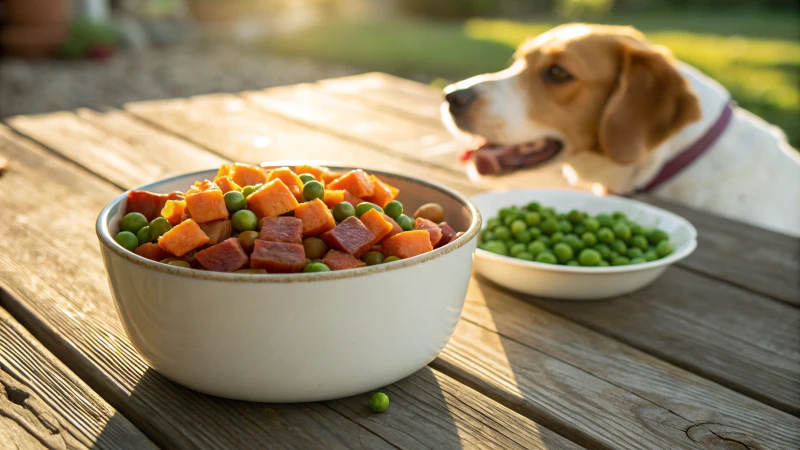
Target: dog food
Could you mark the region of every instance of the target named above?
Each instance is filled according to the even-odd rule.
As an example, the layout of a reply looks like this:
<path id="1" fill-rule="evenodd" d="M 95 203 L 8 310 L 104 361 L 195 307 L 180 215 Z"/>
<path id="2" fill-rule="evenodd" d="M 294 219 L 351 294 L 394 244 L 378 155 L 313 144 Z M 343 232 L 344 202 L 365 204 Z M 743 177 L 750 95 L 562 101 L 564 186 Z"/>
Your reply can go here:
<path id="1" fill-rule="evenodd" d="M 328 168 L 305 165 L 268 170 L 246 163 L 223 164 L 213 180 L 198 181 L 185 192 L 159 194 L 143 191 L 132 191 L 128 194 L 127 209 L 115 239 L 122 247 L 145 258 L 173 266 L 221 272 L 270 273 L 320 272 L 350 269 L 391 262 L 420 255 L 447 244 L 461 236 L 444 221 L 444 208 L 432 202 L 421 206 L 412 218 L 404 214 L 403 204 L 397 200 L 399 190 L 374 175 L 358 169 L 336 174 Z"/>
<path id="2" fill-rule="evenodd" d="M 552 264 L 593 267 L 616 266 L 646 263 L 666 256 L 674 252 L 667 233 L 657 228 L 646 228 L 628 218 L 621 212 L 591 216 L 584 212 L 573 210 L 566 213 L 558 213 L 553 209 L 533 202 L 523 207 L 512 206 L 501 210 L 496 218 L 489 219 L 479 238 L 479 248 L 490 252 L 523 260 Z M 445 236 L 454 231 L 448 227 L 441 226 L 439 231 Z"/>

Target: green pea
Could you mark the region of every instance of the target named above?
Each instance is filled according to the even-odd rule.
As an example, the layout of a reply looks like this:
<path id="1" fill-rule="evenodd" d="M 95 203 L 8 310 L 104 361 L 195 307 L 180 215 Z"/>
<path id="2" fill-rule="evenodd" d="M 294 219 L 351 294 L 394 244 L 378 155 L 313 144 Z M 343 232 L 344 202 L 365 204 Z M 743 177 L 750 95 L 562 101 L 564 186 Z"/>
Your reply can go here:
<path id="1" fill-rule="evenodd" d="M 535 257 L 536 256 L 543 251 L 547 249 L 546 245 L 542 242 L 537 240 L 532 242 L 527 245 L 527 252 L 531 254 Z"/>
<path id="2" fill-rule="evenodd" d="M 120 230 L 129 232 L 135 235 L 141 228 L 148 225 L 148 222 L 146 218 L 143 214 L 136 212 L 131 212 L 124 216 L 120 223 Z"/>
<path id="3" fill-rule="evenodd" d="M 631 239 L 631 241 L 632 245 L 644 251 L 648 250 L 649 246 L 649 244 L 645 236 L 636 234 Z"/>
<path id="4" fill-rule="evenodd" d="M 542 235 L 541 229 L 537 227 L 533 228 L 529 228 L 528 230 L 531 234 L 531 235 L 534 239 Z"/>
<path id="5" fill-rule="evenodd" d="M 404 214 L 401 214 L 396 220 L 396 221 L 403 231 L 409 231 L 414 230 L 415 226 L 415 220 Z M 497 233 L 496 229 L 494 233 L 496 239 L 501 239 Z"/>
<path id="6" fill-rule="evenodd" d="M 519 220 L 525 218 L 521 214 L 515 213 L 505 217 L 503 220 L 503 224 L 508 227 L 510 227 L 510 226 L 514 221 Z"/>
<path id="7" fill-rule="evenodd" d="M 658 259 L 658 255 L 656 251 L 654 250 L 649 250 L 644 253 L 644 257 L 646 261 L 651 262 L 649 261 L 654 261 Z"/>
<path id="8" fill-rule="evenodd" d="M 511 233 L 508 227 L 504 226 L 498 226 L 494 231 L 496 238 L 502 240 L 510 239 Z"/>
<path id="9" fill-rule="evenodd" d="M 246 200 L 245 196 L 241 192 L 234 190 L 224 193 L 224 199 L 227 210 L 232 213 L 244 209 L 246 206 Z"/>
<path id="10" fill-rule="evenodd" d="M 337 222 L 341 222 L 350 217 L 355 215 L 355 209 L 351 203 L 344 201 L 335 205 L 333 209 L 333 213 L 334 218 Z"/>
<path id="11" fill-rule="evenodd" d="M 568 261 L 564 264 L 567 266 L 580 266 L 579 262 L 576 260 L 573 259 Z"/>
<path id="12" fill-rule="evenodd" d="M 581 250 L 585 247 L 584 243 L 581 238 L 574 234 L 571 233 L 564 236 L 562 242 L 570 246 L 576 252 Z"/>
<path id="13" fill-rule="evenodd" d="M 386 257 L 383 261 L 384 264 L 400 260 L 400 258 L 396 256 L 388 256 L 390 257 Z"/>
<path id="14" fill-rule="evenodd" d="M 518 254 L 517 253 L 516 258 L 519 259 L 529 261 L 533 261 L 534 257 L 531 253 L 527 252 L 522 252 Z"/>
<path id="15" fill-rule="evenodd" d="M 531 226 L 535 226 L 540 224 L 542 219 L 540 214 L 536 212 L 528 212 L 524 214 L 524 219 L 527 225 Z"/>
<path id="16" fill-rule="evenodd" d="M 604 226 L 600 228 L 597 232 L 597 237 L 599 241 L 608 244 L 614 243 L 615 237 L 614 232 L 609 228 Z"/>
<path id="17" fill-rule="evenodd" d="M 175 259 L 170 261 L 166 264 L 174 266 L 187 268 L 191 268 L 191 264 L 189 262 L 179 259 Z"/>
<path id="18" fill-rule="evenodd" d="M 503 241 L 508 249 L 509 249 L 516 243 L 515 241 L 511 239 L 506 239 L 508 240 Z"/>
<path id="19" fill-rule="evenodd" d="M 156 240 L 167 232 L 173 228 L 169 221 L 162 217 L 157 217 L 149 224 L 151 237 L 154 242 Z"/>
<path id="20" fill-rule="evenodd" d="M 614 220 L 627 219 L 627 217 L 624 212 L 619 211 L 615 211 L 614 213 L 613 211 L 612 217 Z"/>
<path id="21" fill-rule="evenodd" d="M 618 252 L 614 250 L 611 250 L 609 254 L 608 261 L 612 260 L 617 257 L 620 256 Z"/>
<path id="22" fill-rule="evenodd" d="M 374 203 L 366 202 L 361 202 L 356 206 L 355 211 L 356 216 L 360 218 L 366 212 L 371 209 L 374 209 L 382 213 L 384 212 L 382 208 Z"/>
<path id="23" fill-rule="evenodd" d="M 514 207 L 509 207 L 507 208 L 503 208 L 498 212 L 498 216 L 501 221 L 510 215 L 516 214 L 516 208 Z"/>
<path id="24" fill-rule="evenodd" d="M 653 245 L 655 245 L 661 242 L 669 239 L 668 234 L 663 231 L 659 229 L 647 230 L 650 232 L 646 232 L 646 237 L 649 242 Z"/>
<path id="25" fill-rule="evenodd" d="M 558 231 L 560 231 L 564 233 L 570 233 L 573 229 L 572 223 L 568 220 L 561 220 L 558 225 Z"/>
<path id="26" fill-rule="evenodd" d="M 541 209 L 541 205 L 537 202 L 531 202 L 526 205 L 525 209 L 531 212 L 536 212 L 540 210 Z"/>
<path id="27" fill-rule="evenodd" d="M 124 248 L 130 251 L 134 251 L 138 246 L 138 241 L 136 237 L 132 232 L 128 231 L 122 231 L 115 236 L 115 241 L 119 244 Z"/>
<path id="28" fill-rule="evenodd" d="M 559 224 L 557 220 L 553 218 L 549 218 L 545 220 L 540 224 L 540 228 L 544 234 L 550 235 L 559 229 Z"/>
<path id="29" fill-rule="evenodd" d="M 362 259 L 368 266 L 373 265 L 377 265 L 383 263 L 384 259 L 384 255 L 377 251 L 370 251 L 363 256 Z"/>
<path id="30" fill-rule="evenodd" d="M 625 255 L 627 252 L 627 245 L 621 240 L 617 239 L 611 244 L 611 248 L 616 251 L 621 255 Z"/>
<path id="31" fill-rule="evenodd" d="M 150 230 L 150 226 L 149 225 L 142 227 L 136 234 L 137 239 L 140 244 L 142 244 L 153 241 L 152 240 Z"/>
<path id="32" fill-rule="evenodd" d="M 526 223 L 522 220 L 516 219 L 518 220 L 513 221 L 510 227 L 511 232 L 516 235 L 518 233 L 527 229 L 527 227 Z"/>
<path id="33" fill-rule="evenodd" d="M 389 404 L 389 398 L 385 393 L 379 392 L 371 396 L 370 401 L 370 408 L 373 412 L 378 413 L 382 413 L 388 408 Z"/>
<path id="34" fill-rule="evenodd" d="M 624 240 L 631 239 L 632 234 L 630 228 L 624 222 L 618 222 L 613 225 L 613 230 L 617 238 Z"/>
<path id="35" fill-rule="evenodd" d="M 639 264 L 646 263 L 647 261 L 645 258 L 641 257 L 635 257 L 637 258 L 632 258 L 630 262 L 632 264 Z"/>
<path id="36" fill-rule="evenodd" d="M 538 237 L 535 239 L 541 242 L 548 248 L 552 246 L 553 245 L 552 241 L 550 237 L 545 235 L 543 235 Z"/>
<path id="37" fill-rule="evenodd" d="M 319 181 L 313 180 L 306 183 L 303 187 L 303 198 L 307 201 L 311 201 L 315 199 L 324 199 L 324 194 L 325 190 L 323 185 Z"/>
<path id="38" fill-rule="evenodd" d="M 483 242 L 488 241 L 496 239 L 495 234 L 494 232 L 487 230 L 483 230 L 481 233 L 481 238 Z"/>
<path id="39" fill-rule="evenodd" d="M 329 266 L 323 263 L 319 262 L 312 262 L 303 267 L 303 272 L 309 273 L 324 272 L 328 272 L 331 270 Z"/>
<path id="40" fill-rule="evenodd" d="M 656 252 L 659 257 L 665 257 L 673 252 L 673 248 L 671 244 L 666 240 L 661 240 L 656 246 Z"/>
<path id="41" fill-rule="evenodd" d="M 571 222 L 575 224 L 580 223 L 584 218 L 584 214 L 576 209 L 572 209 L 567 215 L 567 219 Z"/>
<path id="42" fill-rule="evenodd" d="M 548 251 L 544 251 L 537 255 L 535 261 L 538 262 L 548 264 L 557 264 L 558 261 L 556 256 L 552 252 Z"/>
<path id="43" fill-rule="evenodd" d="M 243 187 L 241 192 L 245 198 L 250 196 L 251 194 L 255 192 L 256 189 L 255 186 L 250 185 L 252 186 L 247 186 Z"/>
<path id="44" fill-rule="evenodd" d="M 611 265 L 615 266 L 619 266 L 626 265 L 630 264 L 630 259 L 624 256 L 617 256 L 611 259 Z"/>
<path id="45" fill-rule="evenodd" d="M 508 248 L 504 242 L 497 240 L 493 240 L 495 241 L 490 241 L 486 243 L 484 249 L 490 252 L 502 255 L 508 255 Z"/>
<path id="46" fill-rule="evenodd" d="M 577 235 L 580 236 L 586 231 L 585 226 L 582 224 L 578 224 L 574 226 L 572 232 Z"/>
<path id="47" fill-rule="evenodd" d="M 588 248 L 581 251 L 578 257 L 579 263 L 583 266 L 595 266 L 602 260 L 602 256 L 597 250 Z"/>
<path id="48" fill-rule="evenodd" d="M 305 184 L 311 181 L 317 181 L 316 177 L 311 174 L 305 173 L 299 175 L 300 180 Z"/>
<path id="49" fill-rule="evenodd" d="M 600 260 L 597 265 L 597 267 L 606 267 L 610 266 L 609 262 L 605 260 Z"/>
<path id="50" fill-rule="evenodd" d="M 509 252 L 510 256 L 515 257 L 520 253 L 525 252 L 527 248 L 525 244 L 521 243 L 516 243 L 510 247 Z"/>
<path id="51" fill-rule="evenodd" d="M 243 248 L 246 253 L 250 253 L 254 250 L 255 240 L 259 238 L 260 234 L 258 231 L 250 230 L 239 233 L 236 237 L 240 242 Z"/>
<path id="52" fill-rule="evenodd" d="M 595 218 L 587 218 L 583 223 L 586 232 L 587 231 L 594 232 L 598 231 L 600 226 L 599 221 Z"/>
<path id="53" fill-rule="evenodd" d="M 581 238 L 583 242 L 586 246 L 594 246 L 597 242 L 597 238 L 595 234 L 587 231 L 587 232 L 582 233 Z"/>
<path id="54" fill-rule="evenodd" d="M 256 215 L 251 211 L 246 209 L 237 211 L 231 216 L 232 225 L 233 229 L 240 232 L 252 230 L 256 230 L 258 224 L 258 220 Z"/>
<path id="55" fill-rule="evenodd" d="M 564 237 L 564 233 L 560 231 L 557 231 L 550 236 L 551 240 L 551 241 L 554 245 L 557 244 L 562 241 L 563 237 Z"/>
<path id="56" fill-rule="evenodd" d="M 516 241 L 526 244 L 532 241 L 533 239 L 532 235 L 531 234 L 528 230 L 524 230 L 519 233 L 515 234 Z"/>
<path id="57" fill-rule="evenodd" d="M 404 209 L 402 203 L 396 200 L 389 201 L 384 207 L 384 212 L 391 218 L 395 219 L 403 213 Z"/>
<path id="58" fill-rule="evenodd" d="M 637 258 L 641 258 L 644 256 L 644 252 L 640 248 L 636 247 L 629 247 L 627 252 L 627 256 L 632 259 Z"/>
<path id="59" fill-rule="evenodd" d="M 641 225 L 636 223 L 632 223 L 630 227 L 631 231 L 634 236 L 641 235 L 643 236 L 645 233 L 645 229 Z"/>
<path id="60" fill-rule="evenodd" d="M 607 244 L 603 243 L 598 243 L 594 245 L 594 249 L 598 251 L 603 259 L 608 259 L 610 256 L 611 249 L 610 248 Z"/>
<path id="61" fill-rule="evenodd" d="M 306 257 L 310 259 L 322 259 L 327 252 L 328 248 L 327 244 L 321 239 L 316 237 L 310 237 L 303 240 L 303 245 L 305 252 Z"/>
<path id="62" fill-rule="evenodd" d="M 502 225 L 500 219 L 496 218 L 492 218 L 487 221 L 486 229 L 493 230 L 498 226 Z M 387 210 L 388 208 L 388 203 L 387 205 Z M 388 211 L 387 214 L 388 216 Z"/>
<path id="63" fill-rule="evenodd" d="M 553 252 L 557 258 L 559 262 L 564 263 L 569 260 L 573 258 L 574 254 L 572 247 L 567 244 L 562 242 L 563 243 L 558 243 L 553 246 Z"/>
<path id="64" fill-rule="evenodd" d="M 600 226 L 603 227 L 611 227 L 613 223 L 613 221 L 610 215 L 608 214 L 603 213 L 596 215 L 595 218 Z"/>

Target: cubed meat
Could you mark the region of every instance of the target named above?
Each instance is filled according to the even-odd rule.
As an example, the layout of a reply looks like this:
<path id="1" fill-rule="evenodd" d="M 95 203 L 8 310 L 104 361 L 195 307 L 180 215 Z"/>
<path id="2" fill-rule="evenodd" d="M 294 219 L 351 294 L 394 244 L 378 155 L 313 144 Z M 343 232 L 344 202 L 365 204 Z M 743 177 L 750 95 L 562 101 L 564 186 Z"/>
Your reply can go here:
<path id="1" fill-rule="evenodd" d="M 156 218 L 161 216 L 161 212 L 168 199 L 168 195 L 164 194 L 158 194 L 146 191 L 130 191 L 127 196 L 126 213 L 137 212 L 142 214 L 147 218 L 148 222 Z"/>
<path id="2" fill-rule="evenodd" d="M 271 273 L 290 273 L 299 272 L 305 267 L 305 254 L 303 245 L 283 242 L 276 242 L 257 239 L 255 242 L 254 249 L 250 257 L 250 268 L 257 269 L 264 269 Z"/>
<path id="3" fill-rule="evenodd" d="M 323 263 L 327 265 L 332 270 L 342 270 L 366 266 L 366 263 L 350 254 L 333 249 L 327 252 L 323 258 Z"/>
<path id="4" fill-rule="evenodd" d="M 294 217 L 278 216 L 280 217 L 264 217 L 260 222 L 261 226 L 259 239 L 274 242 L 281 242 L 297 244 L 302 244 L 303 230 L 303 221 Z"/>
<path id="5" fill-rule="evenodd" d="M 232 272 L 240 269 L 247 265 L 249 259 L 237 238 L 229 238 L 217 244 L 202 250 L 196 253 L 195 257 L 200 264 L 208 270 L 219 272 Z"/>
<path id="6" fill-rule="evenodd" d="M 219 220 L 200 224 L 200 227 L 209 238 L 207 245 L 216 245 L 230 238 L 232 233 L 232 224 L 231 220 Z"/>
<path id="7" fill-rule="evenodd" d="M 439 224 L 442 232 L 442 237 L 440 241 L 435 246 L 436 248 L 441 247 L 452 241 L 455 237 L 457 233 L 447 222 L 443 222 Z"/>
<path id="8" fill-rule="evenodd" d="M 332 229 L 322 235 L 321 238 L 327 243 L 329 247 L 351 254 L 358 259 L 372 246 L 375 236 L 358 218 L 351 216 L 346 219 Z"/>
<path id="9" fill-rule="evenodd" d="M 384 239 L 393 236 L 402 232 L 404 231 L 402 229 L 396 221 L 389 216 L 384 213 L 383 216 L 385 220 L 391 224 L 392 224 L 392 229 L 385 237 L 384 235 Z"/>
<path id="10" fill-rule="evenodd" d="M 441 239 L 443 234 L 441 228 L 435 223 L 427 219 L 420 217 L 418 217 L 415 222 L 415 230 L 423 230 L 427 231 L 430 235 L 431 245 L 435 247 Z"/>
<path id="11" fill-rule="evenodd" d="M 323 201 L 319 199 L 315 199 L 311 201 L 299 204 L 294 212 L 294 216 L 302 221 L 303 229 L 303 236 L 307 237 L 314 236 L 326 232 L 337 225 L 329 209 Z"/>

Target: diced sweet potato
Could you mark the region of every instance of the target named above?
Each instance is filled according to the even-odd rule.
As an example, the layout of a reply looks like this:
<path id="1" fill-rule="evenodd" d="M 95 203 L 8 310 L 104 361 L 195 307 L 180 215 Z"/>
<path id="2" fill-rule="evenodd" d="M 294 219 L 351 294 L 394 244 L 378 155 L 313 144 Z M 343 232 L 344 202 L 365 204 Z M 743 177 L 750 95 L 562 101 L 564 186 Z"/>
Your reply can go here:
<path id="1" fill-rule="evenodd" d="M 171 255 L 164 250 L 155 243 L 148 242 L 138 246 L 135 250 L 135 253 L 145 258 L 155 261 L 160 261 L 171 256 Z"/>
<path id="2" fill-rule="evenodd" d="M 351 254 L 357 258 L 362 256 L 372 246 L 375 236 L 358 218 L 350 216 L 332 229 L 321 235 L 321 238 L 332 248 Z"/>
<path id="3" fill-rule="evenodd" d="M 308 165 L 299 165 L 295 167 L 294 172 L 299 175 L 305 173 L 313 175 L 318 181 L 324 182 L 324 175 L 329 174 L 331 170 L 326 167 L 320 167 Z"/>
<path id="4" fill-rule="evenodd" d="M 279 216 L 280 217 L 264 217 L 260 222 L 261 225 L 259 239 L 267 241 L 302 244 L 303 230 L 303 223 L 299 218 Z"/>
<path id="5" fill-rule="evenodd" d="M 366 266 L 366 263 L 348 253 L 333 249 L 327 252 L 323 258 L 323 263 L 327 265 L 332 270 L 342 270 Z"/>
<path id="6" fill-rule="evenodd" d="M 301 271 L 305 265 L 305 254 L 303 245 L 290 243 L 268 241 L 257 239 L 252 253 L 250 259 L 250 268 L 259 269 L 264 269 L 272 273 L 291 273 Z"/>
<path id="7" fill-rule="evenodd" d="M 332 209 L 340 202 L 344 201 L 345 193 L 347 191 L 341 190 L 332 190 L 326 189 L 324 192 L 324 202 L 328 207 Z"/>
<path id="8" fill-rule="evenodd" d="M 238 185 L 244 187 L 264 183 L 266 182 L 266 173 L 261 167 L 247 164 L 237 163 L 229 170 L 231 171 L 230 175 L 233 181 Z"/>
<path id="9" fill-rule="evenodd" d="M 318 199 L 315 199 L 311 201 L 299 204 L 294 211 L 295 218 L 301 219 L 302 223 L 303 236 L 308 237 L 324 233 L 336 226 L 336 223 L 330 211 L 324 202 Z"/>
<path id="10" fill-rule="evenodd" d="M 349 192 L 356 197 L 362 198 L 373 194 L 374 189 L 373 184 L 366 173 L 362 169 L 357 169 L 349 172 L 334 180 L 327 184 L 328 188 L 335 190 L 343 189 Z"/>
<path id="11" fill-rule="evenodd" d="M 200 227 L 209 238 L 207 245 L 216 245 L 230 238 L 232 233 L 232 224 L 231 220 L 219 220 L 200 224 Z"/>
<path id="12" fill-rule="evenodd" d="M 299 202 L 305 201 L 302 190 L 304 184 L 298 176 L 287 167 L 284 167 L 275 169 L 270 172 L 267 178 L 267 182 L 271 181 L 275 179 L 280 179 L 289 189 L 298 201 Z"/>
<path id="13" fill-rule="evenodd" d="M 215 180 L 222 177 L 227 176 L 231 176 L 233 172 L 233 164 L 231 164 L 225 163 L 227 164 L 222 164 L 218 170 L 217 174 L 215 176 Z"/>
<path id="14" fill-rule="evenodd" d="M 206 244 L 209 240 L 209 238 L 192 218 L 177 225 L 168 231 L 158 239 L 158 246 L 173 255 L 180 257 L 186 254 L 190 251 Z"/>
<path id="15" fill-rule="evenodd" d="M 436 248 L 441 247 L 452 241 L 455 237 L 457 233 L 447 222 L 443 222 L 439 224 L 442 232 L 442 237 L 440 241 L 435 246 Z"/>
<path id="16" fill-rule="evenodd" d="M 186 208 L 186 202 L 183 200 L 167 200 L 164 207 L 161 212 L 161 216 L 165 218 L 174 226 L 181 222 L 181 219 Z"/>
<path id="17" fill-rule="evenodd" d="M 354 207 L 363 202 L 364 202 L 364 200 L 360 198 L 355 196 L 348 191 L 344 190 L 344 201 L 351 203 Z"/>
<path id="18" fill-rule="evenodd" d="M 219 272 L 232 272 L 238 270 L 247 265 L 249 260 L 238 239 L 234 238 L 229 238 L 208 248 L 202 250 L 196 253 L 195 257 L 200 264 L 208 270 Z"/>
<path id="19" fill-rule="evenodd" d="M 247 197 L 247 207 L 256 214 L 258 218 L 279 216 L 286 213 L 294 210 L 298 205 L 296 198 L 285 184 L 279 179 L 275 179 L 266 184 L 260 189 Z"/>
<path id="20" fill-rule="evenodd" d="M 378 242 L 391 232 L 394 226 L 386 220 L 383 213 L 379 212 L 375 209 L 370 209 L 360 217 L 360 220 L 375 237 L 372 242 L 373 245 Z"/>
<path id="21" fill-rule="evenodd" d="M 201 191 L 216 190 L 220 189 L 218 185 L 214 182 L 209 180 L 203 180 L 202 182 L 197 180 L 194 184 L 195 188 L 196 187 Z"/>
<path id="22" fill-rule="evenodd" d="M 213 189 L 192 194 L 187 196 L 185 200 L 187 208 L 195 221 L 199 223 L 204 223 L 222 219 L 227 219 L 229 214 L 224 201 L 222 191 L 218 189 Z"/>
<path id="23" fill-rule="evenodd" d="M 424 230 L 413 230 L 401 233 L 386 239 L 382 243 L 383 254 L 386 256 L 395 256 L 402 259 L 413 257 L 433 250 L 431 243 L 430 234 Z"/>
<path id="24" fill-rule="evenodd" d="M 365 201 L 371 202 L 383 207 L 388 203 L 396 198 L 399 193 L 398 189 L 391 186 L 379 179 L 374 175 L 369 175 L 369 179 L 373 184 L 373 191 L 372 195 L 363 197 Z"/>
<path id="25" fill-rule="evenodd" d="M 242 188 L 231 179 L 231 178 L 227 176 L 222 176 L 224 177 L 215 178 L 216 183 L 224 194 L 233 190 L 239 190 Z"/>
<path id="26" fill-rule="evenodd" d="M 324 173 L 322 176 L 323 180 L 326 185 L 344 175 L 344 173 L 342 172 L 329 171 Z"/>
<path id="27" fill-rule="evenodd" d="M 165 204 L 168 199 L 168 195 L 164 194 L 158 194 L 146 191 L 132 191 L 128 193 L 127 200 L 126 213 L 137 212 L 143 214 L 149 222 L 160 216 L 162 210 Z"/>
<path id="28" fill-rule="evenodd" d="M 385 220 L 391 224 L 393 228 L 392 229 L 383 239 L 393 236 L 402 232 L 404 231 L 402 229 L 396 221 L 384 213 L 383 216 Z"/>
<path id="29" fill-rule="evenodd" d="M 184 200 L 186 195 L 182 192 L 178 191 L 174 191 L 169 194 L 168 193 L 167 199 L 170 200 Z"/>
<path id="30" fill-rule="evenodd" d="M 443 234 L 441 228 L 435 223 L 427 219 L 420 217 L 418 217 L 415 222 L 415 230 L 424 230 L 428 232 L 430 236 L 431 245 L 435 247 L 441 239 Z"/>

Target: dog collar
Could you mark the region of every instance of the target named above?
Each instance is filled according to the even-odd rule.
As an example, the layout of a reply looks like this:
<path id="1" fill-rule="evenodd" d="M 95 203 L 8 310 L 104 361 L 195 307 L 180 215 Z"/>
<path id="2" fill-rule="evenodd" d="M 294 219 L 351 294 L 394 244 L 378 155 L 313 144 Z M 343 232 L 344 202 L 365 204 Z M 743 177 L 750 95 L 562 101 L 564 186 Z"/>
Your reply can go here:
<path id="1" fill-rule="evenodd" d="M 635 191 L 638 193 L 644 193 L 649 192 L 666 182 L 678 174 L 708 150 L 716 141 L 729 124 L 733 115 L 733 110 L 731 102 L 727 102 L 714 124 L 697 140 L 692 144 L 666 163 L 653 179 L 644 187 Z"/>

